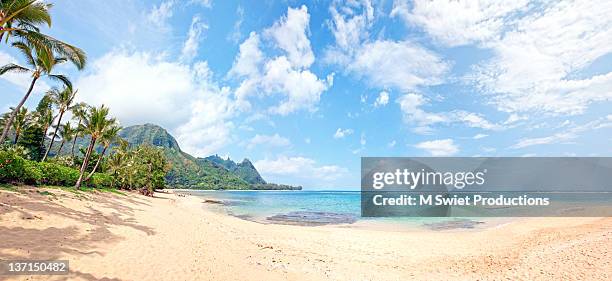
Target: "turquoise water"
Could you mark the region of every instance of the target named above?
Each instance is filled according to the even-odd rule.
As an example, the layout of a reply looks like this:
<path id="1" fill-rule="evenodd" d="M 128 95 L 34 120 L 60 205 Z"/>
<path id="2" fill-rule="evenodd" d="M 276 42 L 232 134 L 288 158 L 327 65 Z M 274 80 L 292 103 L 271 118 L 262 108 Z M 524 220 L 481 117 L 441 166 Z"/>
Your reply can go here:
<path id="1" fill-rule="evenodd" d="M 364 218 L 360 216 L 361 200 L 360 191 L 188 191 L 189 194 L 209 199 L 215 199 L 223 202 L 223 207 L 229 214 L 239 217 L 252 220 L 275 223 L 304 224 L 332 224 L 343 223 L 368 222 L 402 224 L 415 224 L 419 225 L 454 220 L 450 218 Z"/>

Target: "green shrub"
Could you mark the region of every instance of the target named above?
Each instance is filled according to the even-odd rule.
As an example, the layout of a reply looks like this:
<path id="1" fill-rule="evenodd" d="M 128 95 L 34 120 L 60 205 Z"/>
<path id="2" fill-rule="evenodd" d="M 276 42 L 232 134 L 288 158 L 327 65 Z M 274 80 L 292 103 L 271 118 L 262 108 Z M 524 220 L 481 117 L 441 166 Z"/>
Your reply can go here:
<path id="1" fill-rule="evenodd" d="M 79 177 L 79 170 L 72 168 L 53 163 L 43 162 L 39 164 L 43 175 L 42 180 L 43 183 L 48 185 L 67 186 L 71 186 L 75 185 Z"/>
<path id="2" fill-rule="evenodd" d="M 94 173 L 89 182 L 88 185 L 93 187 L 96 188 L 107 188 L 112 186 L 113 182 L 113 178 L 111 175 L 104 173 Z"/>
<path id="3" fill-rule="evenodd" d="M 0 150 L 0 182 L 10 182 L 19 181 L 23 175 L 24 171 L 24 164 L 26 160 L 20 156 L 13 150 Z"/>
<path id="4" fill-rule="evenodd" d="M 40 167 L 40 163 L 34 161 L 26 160 L 24 162 L 23 169 L 23 173 L 21 176 L 20 181 L 21 181 L 26 184 L 33 184 L 35 185 L 41 183 L 42 179 L 43 179 L 43 175 L 42 171 Z"/>

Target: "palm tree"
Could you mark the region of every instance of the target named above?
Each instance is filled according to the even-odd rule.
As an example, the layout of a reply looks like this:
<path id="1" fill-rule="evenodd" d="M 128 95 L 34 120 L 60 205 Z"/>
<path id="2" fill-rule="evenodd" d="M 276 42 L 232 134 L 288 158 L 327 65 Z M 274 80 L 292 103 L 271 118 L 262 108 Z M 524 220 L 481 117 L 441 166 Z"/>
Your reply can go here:
<path id="1" fill-rule="evenodd" d="M 94 107 L 90 108 L 84 119 L 80 127 L 82 128 L 84 134 L 90 135 L 90 142 L 85 154 L 82 165 L 80 169 L 80 176 L 74 188 L 79 189 L 83 181 L 83 177 L 92 152 L 96 144 L 97 140 L 101 138 L 110 128 L 116 127 L 116 118 L 108 118 L 109 109 L 103 105 L 98 108 Z"/>
<path id="2" fill-rule="evenodd" d="M 77 138 L 82 135 L 81 125 L 82 121 L 85 117 L 86 113 L 89 106 L 85 103 L 81 102 L 74 105 L 69 109 L 71 110 L 73 117 L 73 119 L 77 119 L 78 121 L 77 125 L 74 130 L 75 132 L 72 144 L 71 153 L 71 154 L 74 159 L 74 149 L 76 145 Z"/>
<path id="3" fill-rule="evenodd" d="M 61 125 L 59 131 L 59 133 L 62 139 L 61 143 L 56 153 L 56 155 L 60 155 L 62 149 L 66 141 L 70 142 L 74 136 L 75 131 L 71 126 L 70 122 L 66 122 L 66 123 Z M 56 130 L 57 134 L 58 130 Z"/>
<path id="4" fill-rule="evenodd" d="M 36 112 L 38 124 L 43 130 L 45 136 L 47 135 L 48 129 L 52 124 L 55 117 L 54 115 L 53 117 L 52 102 L 51 98 L 47 93 L 39 102 L 36 109 Z"/>
<path id="5" fill-rule="evenodd" d="M 93 175 L 97 169 L 106 152 L 108 148 L 120 138 L 118 134 L 121 129 L 121 127 L 114 125 L 113 125 L 106 129 L 100 138 L 100 140 L 103 146 L 103 149 L 101 153 L 100 153 L 96 163 L 89 175 L 86 177 L 85 181 L 88 181 Z"/>
<path id="6" fill-rule="evenodd" d="M 68 87 L 72 88 L 72 85 L 68 78 L 62 75 L 52 74 L 54 67 L 59 64 L 66 61 L 68 59 L 61 57 L 54 57 L 54 53 L 51 48 L 34 46 L 29 42 L 22 41 L 18 42 L 14 42 L 13 46 L 19 49 L 26 58 L 29 68 L 11 63 L 0 67 L 0 76 L 8 72 L 29 72 L 33 76 L 28 90 L 15 109 L 9 118 L 0 138 L 0 143 L 3 143 L 8 133 L 8 127 L 10 127 L 17 113 L 29 97 L 37 80 L 43 76 L 47 76 L 53 79 L 61 81 Z M 83 64 L 75 64 L 80 68 Z"/>
<path id="7" fill-rule="evenodd" d="M 54 104 L 58 107 L 59 113 L 57 124 L 55 127 L 55 131 L 52 137 L 49 145 L 41 161 L 45 161 L 53 145 L 57 131 L 61 126 L 61 122 L 64 114 L 70 107 L 78 91 L 73 91 L 72 87 L 65 86 L 62 90 L 55 88 L 49 91 L 48 93 L 52 100 Z"/>
<path id="8" fill-rule="evenodd" d="M 5 42 L 8 43 L 9 38 L 14 35 L 24 41 L 29 43 L 37 48 L 47 48 L 59 55 L 67 58 L 73 62 L 80 70 L 84 67 L 86 60 L 86 56 L 83 50 L 44 34 L 40 33 L 39 25 L 46 25 L 51 28 L 51 17 L 48 10 L 53 6 L 42 1 L 32 0 L 0 0 L 0 41 L 6 36 Z"/>
<path id="9" fill-rule="evenodd" d="M 51 24 L 51 17 L 48 10 L 53 6 L 47 3 L 29 0 L 2 0 L 0 3 L 0 41 L 5 34 L 7 38 L 14 33 L 22 32 L 30 30 L 38 31 L 38 25 L 47 24 L 50 28 Z"/>
<path id="10" fill-rule="evenodd" d="M 21 109 L 15 117 L 15 119 L 13 123 L 12 124 L 12 128 L 15 134 L 13 142 L 13 144 L 16 144 L 22 131 L 25 129 L 28 124 L 30 120 L 30 115 L 27 108 L 26 107 L 22 107 Z M 10 117 L 10 113 L 5 113 L 2 119 L 6 120 Z M 10 110 L 13 110 L 12 106 Z"/>

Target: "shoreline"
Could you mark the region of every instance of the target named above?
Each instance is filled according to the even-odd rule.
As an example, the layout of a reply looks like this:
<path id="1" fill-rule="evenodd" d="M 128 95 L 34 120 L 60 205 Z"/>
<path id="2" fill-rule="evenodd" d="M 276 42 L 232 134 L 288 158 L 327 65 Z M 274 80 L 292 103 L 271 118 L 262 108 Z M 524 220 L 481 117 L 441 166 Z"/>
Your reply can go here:
<path id="1" fill-rule="evenodd" d="M 0 247 L 0 259 L 70 259 L 70 276 L 9 276 L 8 280 L 268 280 L 395 280 L 408 277 L 432 280 L 513 279 L 545 280 L 552 279 L 609 279 L 612 248 L 612 218 L 536 218 L 522 219 L 482 229 L 432 231 L 425 229 L 415 229 L 408 232 L 337 226 L 320 226 L 312 227 L 256 223 L 209 210 L 198 196 L 182 196 L 166 190 L 152 198 L 128 192 L 124 195 L 109 193 L 76 193 L 55 189 L 20 187 L 18 192 L 0 190 L 0 241 L 6 241 Z"/>

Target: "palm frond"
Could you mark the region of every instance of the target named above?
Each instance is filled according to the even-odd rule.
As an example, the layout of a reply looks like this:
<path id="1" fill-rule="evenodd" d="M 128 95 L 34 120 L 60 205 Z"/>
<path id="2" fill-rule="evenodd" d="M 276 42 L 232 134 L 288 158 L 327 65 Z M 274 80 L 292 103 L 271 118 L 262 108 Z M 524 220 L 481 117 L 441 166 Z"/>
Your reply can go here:
<path id="1" fill-rule="evenodd" d="M 65 86 L 71 89 L 72 89 L 72 84 L 68 77 L 64 75 L 50 74 L 49 77 L 55 80 L 61 81 Z"/>
<path id="2" fill-rule="evenodd" d="M 21 66 L 11 63 L 10 63 L 0 67 L 0 75 L 4 75 L 5 73 L 12 72 L 27 72 L 31 71 L 31 70 L 25 67 Z"/>
<path id="3" fill-rule="evenodd" d="M 17 48 L 23 55 L 26 58 L 27 62 L 31 67 L 35 68 L 36 66 L 35 60 L 32 53 L 32 48 L 26 43 L 21 41 L 17 41 L 17 42 L 12 43 L 13 47 Z"/>
<path id="4" fill-rule="evenodd" d="M 19 30 L 15 32 L 19 36 L 24 38 L 33 45 L 37 48 L 47 48 L 53 51 L 58 55 L 66 58 L 72 62 L 79 70 L 84 68 L 86 64 L 87 58 L 86 54 L 83 50 L 72 45 L 56 39 L 52 37 L 38 32 L 27 30 Z"/>

